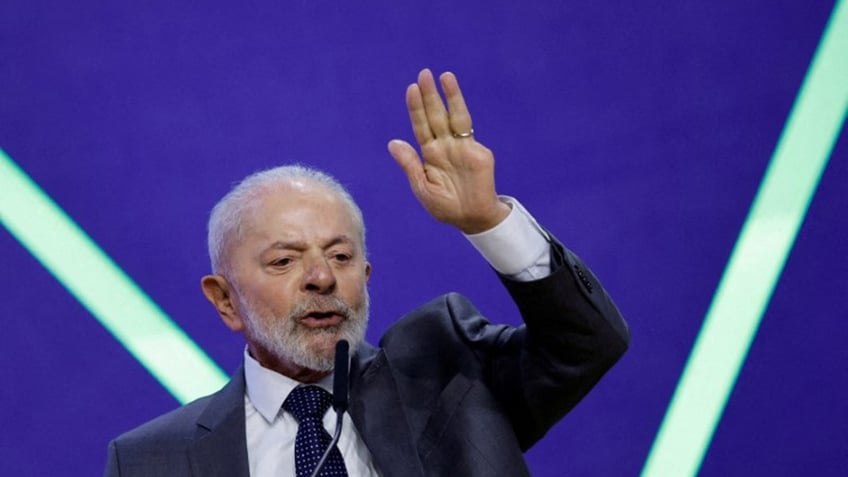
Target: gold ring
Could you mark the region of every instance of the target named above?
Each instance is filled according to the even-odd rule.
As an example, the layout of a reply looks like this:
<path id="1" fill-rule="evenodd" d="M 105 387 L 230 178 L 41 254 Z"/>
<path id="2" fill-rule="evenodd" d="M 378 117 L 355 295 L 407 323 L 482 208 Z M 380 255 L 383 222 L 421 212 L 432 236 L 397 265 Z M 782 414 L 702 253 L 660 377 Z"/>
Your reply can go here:
<path id="1" fill-rule="evenodd" d="M 472 137 L 474 133 L 474 129 L 472 127 L 468 132 L 462 133 L 460 133 L 452 132 L 452 136 L 455 138 L 467 138 Z"/>

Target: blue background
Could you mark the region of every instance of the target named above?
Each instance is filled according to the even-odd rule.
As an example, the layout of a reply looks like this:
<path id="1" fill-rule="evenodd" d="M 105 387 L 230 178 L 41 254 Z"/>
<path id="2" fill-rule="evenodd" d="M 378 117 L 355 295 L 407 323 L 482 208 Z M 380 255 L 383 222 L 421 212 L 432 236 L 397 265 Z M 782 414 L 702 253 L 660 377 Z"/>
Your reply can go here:
<path id="1" fill-rule="evenodd" d="M 384 149 L 389 138 L 412 138 L 402 97 L 421 67 L 455 71 L 465 92 L 479 140 L 496 152 L 499 192 L 518 197 L 536 217 L 592 266 L 629 320 L 633 348 L 584 401 L 527 454 L 533 475 L 636 475 L 641 468 L 833 5 L 831 1 L 463 2 L 172 2 L 75 2 L 6 0 L 0 8 L 0 145 L 182 327 L 229 373 L 240 361 L 244 340 L 226 329 L 199 291 L 199 277 L 208 272 L 204 226 L 210 208 L 232 183 L 251 172 L 285 162 L 300 161 L 330 171 L 349 187 L 366 214 L 372 265 L 372 343 L 400 314 L 450 289 L 467 294 L 492 320 L 516 323 L 515 309 L 485 263 L 457 232 L 430 219 L 409 192 L 405 177 Z M 702 475 L 848 475 L 848 315 L 848 243 L 845 225 L 848 135 L 843 129 L 702 467 Z M 98 475 L 102 471 L 108 439 L 176 406 L 176 402 L 5 229 L 0 229 L 0 296 L 3 306 L 0 345 L 0 475 Z"/>

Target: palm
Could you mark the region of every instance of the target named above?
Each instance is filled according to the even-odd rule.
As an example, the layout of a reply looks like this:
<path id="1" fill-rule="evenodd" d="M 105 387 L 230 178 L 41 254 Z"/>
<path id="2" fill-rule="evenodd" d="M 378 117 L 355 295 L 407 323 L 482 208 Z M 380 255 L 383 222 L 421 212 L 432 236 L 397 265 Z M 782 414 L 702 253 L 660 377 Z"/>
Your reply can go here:
<path id="1" fill-rule="evenodd" d="M 429 213 L 438 220 L 455 226 L 467 233 L 476 233 L 492 227 L 502 220 L 508 213 L 508 206 L 498 201 L 494 183 L 494 159 L 491 150 L 474 140 L 473 136 L 463 137 L 457 135 L 471 131 L 471 119 L 455 77 L 449 72 L 440 77 L 448 106 L 446 109 L 436 88 L 435 82 L 429 70 L 424 70 L 419 74 L 418 83 L 408 86 L 406 100 L 414 133 L 421 150 L 421 157 L 409 143 L 398 140 L 391 141 L 389 145 L 390 152 L 406 173 L 414 194 Z"/>

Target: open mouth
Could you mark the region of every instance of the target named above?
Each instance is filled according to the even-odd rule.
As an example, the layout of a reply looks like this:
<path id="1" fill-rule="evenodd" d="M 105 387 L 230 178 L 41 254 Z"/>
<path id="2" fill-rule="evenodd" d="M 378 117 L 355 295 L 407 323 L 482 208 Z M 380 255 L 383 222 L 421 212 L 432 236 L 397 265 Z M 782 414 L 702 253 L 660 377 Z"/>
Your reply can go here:
<path id="1" fill-rule="evenodd" d="M 300 322 L 304 325 L 311 328 L 318 328 L 336 326 L 342 323 L 346 318 L 339 311 L 332 310 L 330 311 L 312 311 L 306 314 L 301 318 Z"/>

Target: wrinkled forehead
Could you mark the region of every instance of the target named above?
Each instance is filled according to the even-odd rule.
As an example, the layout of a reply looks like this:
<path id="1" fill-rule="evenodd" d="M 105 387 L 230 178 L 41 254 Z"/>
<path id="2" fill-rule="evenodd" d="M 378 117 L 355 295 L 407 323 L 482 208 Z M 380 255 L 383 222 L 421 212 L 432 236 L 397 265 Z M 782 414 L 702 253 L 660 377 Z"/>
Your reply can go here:
<path id="1" fill-rule="evenodd" d="M 284 220 L 303 213 L 304 208 L 321 217 L 337 217 L 348 228 L 347 232 L 359 239 L 363 240 L 363 229 L 359 215 L 348 200 L 337 191 L 326 185 L 306 179 L 296 178 L 260 187 L 249 199 L 239 225 L 239 234 L 243 238 L 245 233 L 265 227 L 272 221 Z"/>

